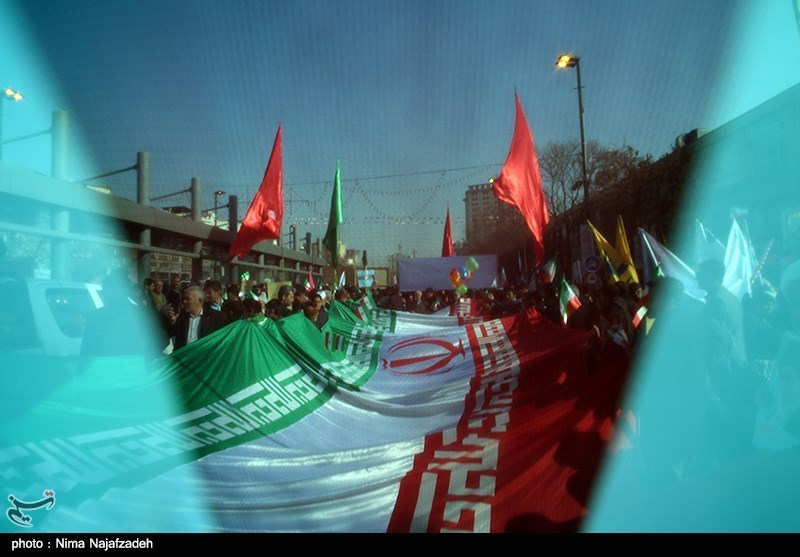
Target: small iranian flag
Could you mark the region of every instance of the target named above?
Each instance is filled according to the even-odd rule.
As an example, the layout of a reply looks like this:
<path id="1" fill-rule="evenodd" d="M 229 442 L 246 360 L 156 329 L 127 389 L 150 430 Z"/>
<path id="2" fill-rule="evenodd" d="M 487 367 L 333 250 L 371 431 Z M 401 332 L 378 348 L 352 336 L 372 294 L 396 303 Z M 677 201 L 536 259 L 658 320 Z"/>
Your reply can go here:
<path id="1" fill-rule="evenodd" d="M 304 286 L 307 292 L 310 292 L 315 289 L 315 283 L 312 275 L 310 270 L 309 269 L 308 275 L 304 282 Z"/>
<path id="2" fill-rule="evenodd" d="M 644 305 L 640 305 L 640 306 L 635 313 L 633 317 L 632 322 L 634 328 L 638 328 L 638 327 L 644 319 L 647 312 L 647 307 Z"/>
<path id="3" fill-rule="evenodd" d="M 561 288 L 559 298 L 559 304 L 563 322 L 566 325 L 570 316 L 581 306 L 580 302 L 577 296 L 565 279 L 562 278 L 561 283 Z"/>
<path id="4" fill-rule="evenodd" d="M 538 279 L 540 283 L 545 284 L 549 284 L 553 282 L 555 278 L 556 270 L 555 258 L 552 258 L 546 263 L 541 267 L 538 273 Z"/>

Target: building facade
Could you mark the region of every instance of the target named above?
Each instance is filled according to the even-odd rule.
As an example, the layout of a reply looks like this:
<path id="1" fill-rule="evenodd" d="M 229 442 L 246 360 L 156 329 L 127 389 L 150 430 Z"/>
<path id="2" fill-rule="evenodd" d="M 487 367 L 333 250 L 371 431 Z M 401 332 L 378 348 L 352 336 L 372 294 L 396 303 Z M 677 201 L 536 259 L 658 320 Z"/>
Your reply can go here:
<path id="1" fill-rule="evenodd" d="M 466 241 L 467 245 L 476 243 L 486 229 L 496 224 L 500 217 L 500 201 L 493 195 L 491 182 L 484 184 L 472 185 L 468 186 L 465 197 L 466 235 Z"/>
<path id="2" fill-rule="evenodd" d="M 498 200 L 492 190 L 493 186 L 492 182 L 468 186 L 465 196 L 466 236 L 466 246 L 476 246 L 486 237 L 487 231 L 496 230 L 501 223 L 511 219 L 521 220 L 517 210 L 513 207 Z"/>

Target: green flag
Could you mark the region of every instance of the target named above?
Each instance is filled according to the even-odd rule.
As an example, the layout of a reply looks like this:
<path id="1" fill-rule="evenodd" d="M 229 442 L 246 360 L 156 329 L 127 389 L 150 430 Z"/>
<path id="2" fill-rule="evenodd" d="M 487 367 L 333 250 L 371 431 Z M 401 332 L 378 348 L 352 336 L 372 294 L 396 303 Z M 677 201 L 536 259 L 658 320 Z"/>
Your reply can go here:
<path id="1" fill-rule="evenodd" d="M 334 267 L 338 267 L 339 257 L 338 251 L 339 233 L 339 225 L 343 222 L 342 209 L 341 184 L 340 181 L 340 162 L 337 160 L 337 167 L 334 181 L 331 208 L 328 228 L 323 240 L 323 245 L 327 248 L 331 255 L 331 263 Z"/>

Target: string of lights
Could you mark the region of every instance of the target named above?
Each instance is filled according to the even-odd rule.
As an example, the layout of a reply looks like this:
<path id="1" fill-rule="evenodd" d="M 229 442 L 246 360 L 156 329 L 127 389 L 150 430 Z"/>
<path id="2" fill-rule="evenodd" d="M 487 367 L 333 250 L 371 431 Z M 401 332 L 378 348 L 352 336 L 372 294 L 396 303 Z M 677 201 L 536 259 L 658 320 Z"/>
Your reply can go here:
<path id="1" fill-rule="evenodd" d="M 415 176 L 453 172 L 468 170 L 484 171 L 490 168 L 502 166 L 501 162 L 492 164 L 455 168 L 413 172 L 379 176 L 365 177 L 357 177 L 343 180 L 340 182 L 344 183 L 356 181 L 367 181 L 380 180 L 394 178 L 401 178 Z M 290 187 L 297 186 L 317 185 L 330 183 L 323 181 L 317 181 L 315 182 L 307 182 L 301 183 L 285 184 Z"/>
<path id="2" fill-rule="evenodd" d="M 442 171 L 439 182 L 435 185 L 409 189 L 403 188 L 396 188 L 392 190 L 370 190 L 366 189 L 360 185 L 360 180 L 356 179 L 355 182 L 359 184 L 359 189 L 362 194 L 373 196 L 401 196 L 416 195 L 426 193 L 433 191 L 439 191 L 446 188 L 460 184 L 475 177 L 487 172 L 489 167 L 485 166 L 466 175 L 452 179 L 446 182 L 442 182 L 443 178 L 448 171 Z"/>
<path id="3" fill-rule="evenodd" d="M 401 218 L 387 214 L 368 198 L 371 197 L 406 197 L 430 193 L 421 206 L 403 217 L 407 219 L 417 218 L 424 208 L 432 201 L 436 194 L 445 189 L 462 184 L 478 176 L 485 175 L 494 167 L 501 166 L 498 164 L 483 164 L 485 165 L 394 174 L 342 180 L 342 183 L 353 183 L 354 188 L 343 188 L 343 194 L 347 195 L 354 191 L 367 202 L 371 209 L 379 213 L 386 219 L 392 219 Z M 433 185 L 410 188 L 396 187 L 390 190 L 372 189 L 368 183 L 372 181 L 429 175 L 439 173 L 439 179 Z M 315 185 L 324 186 L 319 192 L 315 192 L 315 198 L 307 201 L 306 206 L 312 215 L 327 215 L 328 205 L 332 184 L 331 180 L 324 181 L 297 183 L 284 185 L 285 190 L 298 186 Z M 245 189 L 239 198 L 240 209 L 246 210 L 257 191 L 250 186 L 240 186 L 225 184 L 227 191 L 234 191 L 237 187 Z M 164 200 L 181 196 L 189 196 L 191 190 L 186 189 L 159 196 L 158 200 Z M 472 171 L 467 174 L 444 181 L 445 177 L 448 173 L 466 170 Z M 309 218 L 318 218 L 313 216 Z"/>
<path id="4" fill-rule="evenodd" d="M 361 217 L 344 218 L 343 225 L 366 224 L 409 225 L 443 225 L 446 219 L 438 217 L 378 217 L 365 216 Z M 323 218 L 317 217 L 300 217 L 291 219 L 292 224 L 307 226 L 326 226 L 328 222 L 327 217 Z M 466 222 L 465 217 L 456 217 L 451 215 L 451 222 Z"/>
<path id="5" fill-rule="evenodd" d="M 375 213 L 386 219 L 399 218 L 388 214 L 369 198 L 360 188 L 357 181 L 354 185 L 356 192 L 360 193 L 367 204 Z M 417 218 L 425 209 L 429 209 L 434 198 L 439 194 L 440 190 L 436 189 L 428 196 L 416 210 L 412 211 L 405 215 L 405 218 Z"/>
<path id="6" fill-rule="evenodd" d="M 444 180 L 450 170 L 441 170 L 436 184 L 424 187 L 411 189 L 398 189 L 391 191 L 370 191 L 363 186 L 358 178 L 352 180 L 352 187 L 343 188 L 343 195 L 350 197 L 355 194 L 360 197 L 372 212 L 376 214 L 381 221 L 389 221 L 396 225 L 399 218 L 409 222 L 418 222 L 419 218 L 426 218 L 431 225 L 440 221 L 435 217 L 422 217 L 423 211 L 430 208 L 437 195 L 449 188 L 467 183 L 488 170 L 488 164 L 474 169 L 468 174 L 448 180 Z M 418 207 L 400 216 L 388 214 L 385 210 L 385 203 L 378 204 L 370 197 L 399 196 L 407 197 L 419 195 L 425 193 L 429 194 Z M 332 182 L 328 181 L 316 197 L 307 206 L 309 210 L 309 216 L 293 215 L 293 222 L 310 224 L 315 223 L 321 224 L 327 221 L 327 207 L 319 207 L 318 202 L 326 200 L 329 196 L 328 191 L 332 186 Z"/>

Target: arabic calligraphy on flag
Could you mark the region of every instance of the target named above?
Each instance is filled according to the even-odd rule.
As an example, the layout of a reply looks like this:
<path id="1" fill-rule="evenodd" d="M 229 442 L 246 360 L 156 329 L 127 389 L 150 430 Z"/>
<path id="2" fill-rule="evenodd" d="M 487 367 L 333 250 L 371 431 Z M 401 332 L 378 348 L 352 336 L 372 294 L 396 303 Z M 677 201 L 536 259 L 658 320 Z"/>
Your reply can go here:
<path id="1" fill-rule="evenodd" d="M 300 313 L 277 321 L 272 328 L 241 320 L 177 351 L 146 374 L 132 360 L 95 359 L 93 371 L 37 401 L 18 402 L 13 434 L 0 449 L 8 486 L 21 494 L 56 480 L 61 502 L 41 525 L 47 531 L 96 531 L 111 527 L 121 531 L 382 532 L 446 532 L 575 531 L 588 510 L 589 489 L 576 494 L 571 487 L 574 476 L 594 478 L 610 439 L 626 369 L 615 363 L 589 377 L 582 350 L 587 334 L 563 329 L 533 311 L 495 320 L 455 315 L 416 315 L 379 309 L 370 299 L 358 306 L 361 316 L 335 301 L 322 332 Z M 154 404 L 168 384 L 178 404 Z M 167 493 L 176 513 L 158 512 Z M 66 446 L 77 458 L 63 459 Z"/>

